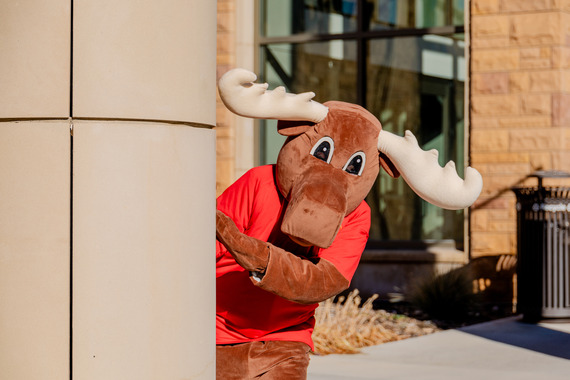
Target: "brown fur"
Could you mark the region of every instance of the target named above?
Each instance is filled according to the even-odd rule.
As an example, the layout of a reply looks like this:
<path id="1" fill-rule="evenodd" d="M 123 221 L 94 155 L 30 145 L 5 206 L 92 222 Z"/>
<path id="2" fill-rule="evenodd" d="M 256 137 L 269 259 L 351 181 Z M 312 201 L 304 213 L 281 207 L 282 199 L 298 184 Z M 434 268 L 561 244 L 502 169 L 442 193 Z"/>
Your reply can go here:
<path id="1" fill-rule="evenodd" d="M 231 345 L 219 345 L 216 349 L 216 378 L 220 380 L 244 380 L 251 379 L 274 380 L 304 380 L 307 376 L 307 369 L 309 362 L 309 346 L 300 342 L 274 341 L 254 342 Z"/>
<path id="2" fill-rule="evenodd" d="M 397 176 L 397 172 L 387 158 L 378 156 L 377 140 L 381 127 L 380 122 L 365 109 L 357 105 L 335 101 L 325 103 L 329 110 L 327 117 L 318 124 L 283 121 L 278 122 L 278 132 L 289 137 L 279 153 L 277 164 L 277 180 L 280 191 L 289 202 L 289 206 L 283 222 L 282 231 L 297 241 L 325 248 L 332 244 L 344 217 L 355 209 L 367 195 L 378 175 L 380 165 L 385 168 L 390 175 Z M 334 150 L 331 162 L 327 163 L 310 155 L 311 148 L 324 136 L 329 136 L 334 142 Z M 348 159 L 357 151 L 362 151 L 366 156 L 365 166 L 361 176 L 350 174 L 342 170 Z"/>

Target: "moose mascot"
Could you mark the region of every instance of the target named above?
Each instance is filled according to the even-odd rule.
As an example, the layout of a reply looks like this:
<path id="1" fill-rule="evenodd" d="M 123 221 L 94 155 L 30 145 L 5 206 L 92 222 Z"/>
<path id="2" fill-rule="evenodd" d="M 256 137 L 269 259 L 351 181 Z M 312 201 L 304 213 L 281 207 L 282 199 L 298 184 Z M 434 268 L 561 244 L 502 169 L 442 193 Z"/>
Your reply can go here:
<path id="1" fill-rule="evenodd" d="M 288 94 L 282 86 L 268 92 L 266 84 L 255 84 L 256 74 L 242 69 L 234 69 L 223 75 L 218 85 L 221 98 L 228 109 L 242 117 L 278 119 L 278 133 L 288 137 L 280 151 L 276 164 L 257 167 L 247 172 L 227 189 L 217 200 L 217 270 L 217 310 L 216 315 L 217 379 L 305 379 L 309 360 L 309 352 L 313 347 L 311 336 L 314 325 L 314 312 L 319 303 L 347 289 L 358 264 L 368 238 L 370 223 L 370 209 L 364 200 L 379 173 L 380 166 L 392 177 L 402 176 L 411 188 L 427 201 L 445 209 L 461 209 L 469 206 L 477 199 L 482 187 L 482 178 L 474 168 L 467 168 L 464 180 L 458 177 L 453 161 L 442 168 L 437 161 L 438 151 L 423 151 L 409 130 L 403 138 L 383 131 L 380 122 L 368 111 L 357 105 L 336 101 L 321 104 L 312 100 L 314 93 Z"/>

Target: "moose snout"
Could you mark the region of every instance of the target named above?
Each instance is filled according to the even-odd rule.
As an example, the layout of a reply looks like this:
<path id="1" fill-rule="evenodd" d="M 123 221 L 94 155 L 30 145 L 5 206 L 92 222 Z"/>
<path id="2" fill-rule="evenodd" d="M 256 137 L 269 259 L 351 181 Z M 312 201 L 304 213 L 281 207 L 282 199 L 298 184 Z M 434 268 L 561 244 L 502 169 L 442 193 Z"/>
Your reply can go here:
<path id="1" fill-rule="evenodd" d="M 329 167 L 330 170 L 311 170 L 300 175 L 295 182 L 291 191 L 290 199 L 280 229 L 299 244 L 308 246 L 313 245 L 323 248 L 327 248 L 331 245 L 339 230 L 347 211 L 347 203 L 348 183 L 345 173 L 339 170 Z"/>

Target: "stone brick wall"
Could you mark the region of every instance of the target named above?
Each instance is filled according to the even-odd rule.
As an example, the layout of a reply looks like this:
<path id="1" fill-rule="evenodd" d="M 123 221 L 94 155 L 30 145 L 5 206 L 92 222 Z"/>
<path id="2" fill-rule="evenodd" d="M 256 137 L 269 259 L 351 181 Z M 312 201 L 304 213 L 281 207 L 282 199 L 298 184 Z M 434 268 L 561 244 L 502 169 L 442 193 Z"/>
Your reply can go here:
<path id="1" fill-rule="evenodd" d="M 509 188 L 521 184 L 532 185 L 535 181 L 525 178 L 534 171 L 555 169 L 570 171 L 570 0 L 472 0 L 470 10 L 471 81 L 470 96 L 470 163 L 483 174 L 484 186 L 481 198 L 471 210 L 471 258 L 516 253 L 516 228 L 515 197 Z"/>
<path id="2" fill-rule="evenodd" d="M 217 95 L 216 119 L 216 131 L 217 135 L 216 142 L 217 150 L 216 155 L 217 159 L 216 166 L 217 171 L 216 178 L 216 190 L 218 196 L 235 180 L 234 176 L 235 168 L 235 139 L 236 135 L 235 128 L 235 118 L 237 117 L 227 110 Z M 235 40 L 236 34 L 236 21 L 235 12 L 236 0 L 217 0 L 217 79 L 227 71 L 235 67 L 236 56 L 235 52 L 236 44 Z"/>

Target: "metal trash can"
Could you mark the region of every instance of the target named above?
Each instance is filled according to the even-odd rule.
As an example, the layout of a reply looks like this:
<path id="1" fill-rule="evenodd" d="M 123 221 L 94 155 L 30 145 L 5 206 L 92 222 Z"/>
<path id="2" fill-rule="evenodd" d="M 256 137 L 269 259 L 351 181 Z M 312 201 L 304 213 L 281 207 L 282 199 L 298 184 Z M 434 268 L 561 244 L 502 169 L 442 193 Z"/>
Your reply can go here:
<path id="1" fill-rule="evenodd" d="M 538 178 L 538 187 L 517 187 L 512 189 L 517 196 L 517 249 L 518 253 L 517 272 L 517 311 L 523 314 L 523 321 L 533 323 L 543 319 L 555 318 L 565 319 L 570 317 L 570 262 L 569 251 L 570 239 L 569 235 L 570 223 L 570 187 L 544 187 L 542 183 L 544 178 L 570 178 L 570 173 L 555 171 L 538 171 L 529 176 Z"/>

